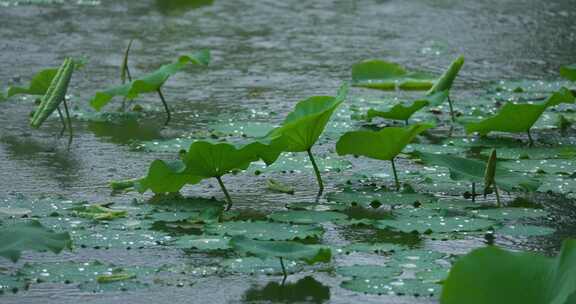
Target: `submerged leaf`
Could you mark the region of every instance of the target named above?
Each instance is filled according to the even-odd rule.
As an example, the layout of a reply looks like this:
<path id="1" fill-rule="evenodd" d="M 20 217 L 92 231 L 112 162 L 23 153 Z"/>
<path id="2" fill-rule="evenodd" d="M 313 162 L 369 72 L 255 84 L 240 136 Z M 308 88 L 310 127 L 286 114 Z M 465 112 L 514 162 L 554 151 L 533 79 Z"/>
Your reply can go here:
<path id="1" fill-rule="evenodd" d="M 72 249 L 72 242 L 69 233 L 56 233 L 49 230 L 36 221 L 29 221 L 31 222 L 18 223 L 7 226 L 0 230 L 0 255 L 15 262 L 20 258 L 22 251 L 32 250 L 37 251 L 43 251 L 48 250 L 59 254 L 63 249 Z"/>
<path id="2" fill-rule="evenodd" d="M 513 253 L 494 247 L 489 247 L 478 249 L 458 260 L 451 270 L 449 276 L 444 282 L 441 300 L 441 304 L 459 304 L 463 303 L 474 304 L 509 303 L 538 304 L 556 304 L 573 303 L 576 286 L 576 241 L 572 240 L 565 241 L 560 254 L 555 259 L 531 253 Z"/>
<path id="3" fill-rule="evenodd" d="M 386 61 L 378 60 L 367 60 L 356 64 L 352 68 L 352 78 L 353 86 L 360 87 L 384 90 L 393 90 L 397 88 L 405 90 L 428 90 L 433 86 L 435 78 L 425 73 L 415 72 L 408 72 L 403 67 L 398 64 Z"/>
<path id="4" fill-rule="evenodd" d="M 348 154 L 365 156 L 371 158 L 382 160 L 391 160 L 397 156 L 402 150 L 407 145 L 420 133 L 434 126 L 430 124 L 417 124 L 410 127 L 401 128 L 399 127 L 392 127 L 384 128 L 379 131 L 354 131 L 345 133 L 338 141 L 336 145 L 336 150 L 339 155 L 346 155 Z"/>
<path id="5" fill-rule="evenodd" d="M 140 94 L 154 92 L 161 88 L 168 78 L 175 74 L 190 64 L 203 65 L 207 65 L 210 60 L 210 54 L 208 50 L 203 50 L 201 51 L 191 53 L 193 54 L 181 56 L 176 62 L 164 65 L 155 71 L 136 79 L 127 84 L 110 88 L 106 90 L 97 92 L 96 94 L 90 102 L 91 106 L 98 111 L 102 109 L 106 105 L 116 96 L 122 96 L 129 100 L 137 98 Z"/>

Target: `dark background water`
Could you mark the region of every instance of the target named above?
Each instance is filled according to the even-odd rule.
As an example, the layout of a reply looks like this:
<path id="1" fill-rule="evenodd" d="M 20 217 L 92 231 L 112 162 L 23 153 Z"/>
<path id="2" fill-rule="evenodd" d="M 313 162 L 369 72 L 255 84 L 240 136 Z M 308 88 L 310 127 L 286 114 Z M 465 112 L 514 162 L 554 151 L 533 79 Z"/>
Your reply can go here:
<path id="1" fill-rule="evenodd" d="M 400 63 L 410 68 L 439 73 L 459 54 L 466 55 L 467 62 L 457 83 L 456 95 L 474 92 L 490 81 L 505 79 L 557 79 L 559 66 L 576 60 L 576 2 L 572 0 L 543 1 L 531 0 L 516 1 L 498 0 L 476 1 L 439 0 L 435 1 L 333 0 L 305 1 L 240 0 L 228 1 L 169 1 L 67 1 L 30 3 L 0 0 L 0 87 L 25 83 L 38 69 L 57 66 L 65 56 L 84 57 L 88 59 L 87 67 L 75 76 L 70 93 L 74 107 L 83 109 L 96 90 L 118 83 L 118 69 L 127 41 L 135 39 L 131 55 L 132 73 L 139 75 L 192 50 L 206 48 L 212 50 L 213 62 L 210 67 L 179 74 L 166 83 L 165 92 L 174 110 L 173 124 L 167 129 L 159 128 L 164 114 L 160 111 L 143 126 L 115 127 L 91 123 L 75 123 L 77 136 L 70 151 L 65 150 L 65 141 L 54 138 L 58 120 L 51 120 L 38 131 L 29 129 L 26 117 L 32 108 L 31 100 L 12 99 L 0 109 L 0 191 L 4 193 L 20 193 L 33 197 L 58 194 L 73 200 L 106 201 L 110 199 L 106 183 L 111 180 L 143 175 L 150 160 L 164 155 L 134 152 L 125 144 L 132 138 L 147 140 L 170 137 L 227 118 L 278 121 L 284 115 L 273 115 L 288 112 L 299 99 L 314 95 L 333 94 L 341 81 L 349 79 L 351 64 L 367 58 L 381 58 Z M 265 279 L 229 277 L 205 279 L 192 288 L 153 292 L 95 296 L 61 288 L 39 287 L 24 295 L 0 298 L 2 303 L 77 303 L 79 297 L 91 303 L 154 303 L 165 302 L 168 295 L 173 303 L 213 303 L 238 302 L 251 284 Z M 281 196 L 259 194 L 262 180 L 232 177 L 229 188 L 240 198 L 240 205 L 260 203 L 264 206 L 273 205 Z M 332 287 L 330 303 L 382 303 L 381 298 L 356 294 Z M 312 174 L 304 178 L 296 176 L 293 181 L 302 191 L 292 200 L 306 200 L 316 191 Z M 183 259 L 177 252 L 159 256 L 151 253 L 138 257 L 123 256 L 101 257 L 116 260 L 135 258 L 145 263 L 155 259 L 171 261 Z M 187 190 L 188 194 L 206 196 L 219 195 L 217 189 L 206 185 Z M 140 101 L 161 108 L 154 96 L 144 96 Z M 414 299 L 393 298 L 390 303 L 416 303 Z M 129 197 L 114 198 L 119 201 L 130 201 Z M 90 253 L 93 259 L 100 253 Z"/>

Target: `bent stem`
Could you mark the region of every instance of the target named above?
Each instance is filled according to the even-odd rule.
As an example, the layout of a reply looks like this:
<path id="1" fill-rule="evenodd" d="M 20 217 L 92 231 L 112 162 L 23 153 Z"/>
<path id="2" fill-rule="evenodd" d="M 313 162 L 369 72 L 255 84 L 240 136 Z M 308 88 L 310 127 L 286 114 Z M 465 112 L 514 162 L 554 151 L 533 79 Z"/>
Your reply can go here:
<path id="1" fill-rule="evenodd" d="M 167 103 L 165 99 L 161 90 L 162 89 L 158 89 L 157 91 L 160 98 L 164 107 L 167 117 L 164 125 L 167 126 L 171 119 L 171 113 Z"/>
<path id="2" fill-rule="evenodd" d="M 393 171 L 395 182 L 396 190 L 399 191 L 400 189 L 400 184 L 397 173 L 395 165 L 394 158 L 392 158 L 391 161 Z"/>
<path id="3" fill-rule="evenodd" d="M 315 160 L 312 154 L 311 149 L 308 149 L 307 152 L 310 160 L 314 169 L 319 188 L 318 197 L 323 193 L 324 187 L 320 172 Z"/>
<path id="4" fill-rule="evenodd" d="M 66 129 L 66 122 L 65 122 L 63 114 L 59 106 L 56 108 L 59 117 L 62 124 L 62 128 L 60 132 L 59 137 L 62 137 Z"/>
<path id="5" fill-rule="evenodd" d="M 216 178 L 226 198 L 227 204 L 225 211 L 229 211 L 231 208 L 233 203 L 229 194 L 220 176 L 216 177 Z"/>
<path id="6" fill-rule="evenodd" d="M 453 108 L 453 104 L 451 99 L 448 95 L 447 99 L 449 104 L 449 107 L 451 118 L 452 123 L 456 122 L 455 121 L 455 114 Z"/>
<path id="7" fill-rule="evenodd" d="M 494 184 L 494 189 L 497 201 L 497 203 L 498 207 L 502 207 L 502 206 L 499 193 L 498 188 L 496 184 Z"/>
<path id="8" fill-rule="evenodd" d="M 283 263 L 283 258 L 281 257 L 279 257 L 280 263 L 282 269 L 283 275 L 282 285 L 284 285 L 285 282 L 287 278 L 287 272 L 285 268 L 284 261 Z"/>

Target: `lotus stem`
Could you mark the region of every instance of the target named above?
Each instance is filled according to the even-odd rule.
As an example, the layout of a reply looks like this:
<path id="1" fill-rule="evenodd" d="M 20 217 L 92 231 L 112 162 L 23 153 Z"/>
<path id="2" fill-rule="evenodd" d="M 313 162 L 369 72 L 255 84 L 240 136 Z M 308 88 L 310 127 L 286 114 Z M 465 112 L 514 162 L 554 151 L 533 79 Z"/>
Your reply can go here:
<path id="1" fill-rule="evenodd" d="M 447 99 L 449 104 L 449 106 L 451 118 L 452 123 L 456 122 L 455 121 L 455 114 L 453 108 L 453 104 L 451 99 L 448 95 Z"/>
<path id="2" fill-rule="evenodd" d="M 395 165 L 394 158 L 391 159 L 392 168 L 394 176 L 396 189 L 398 192 L 400 189 L 400 184 L 397 173 Z"/>
<path id="3" fill-rule="evenodd" d="M 530 129 L 527 130 L 527 134 L 529 141 L 529 146 L 532 147 L 534 143 L 533 140 L 533 138 L 532 138 Z"/>
<path id="4" fill-rule="evenodd" d="M 280 263 L 282 269 L 283 275 L 282 285 L 284 285 L 285 282 L 287 278 L 287 272 L 284 264 L 283 259 L 282 257 L 279 257 Z"/>
<path id="5" fill-rule="evenodd" d="M 494 184 L 493 187 L 494 187 L 494 191 L 496 196 L 497 202 L 498 207 L 502 207 L 502 206 L 499 193 L 498 188 L 496 184 Z"/>
<path id="6" fill-rule="evenodd" d="M 121 74 L 120 76 L 122 85 L 123 84 L 125 84 L 127 78 L 130 83 L 132 79 L 128 63 L 129 61 L 129 55 L 133 41 L 133 39 L 131 39 L 124 53 L 124 56 L 123 61 L 121 67 Z"/>
<path id="7" fill-rule="evenodd" d="M 62 128 L 60 132 L 59 137 L 62 137 L 64 133 L 66 130 L 66 120 L 65 122 L 63 114 L 59 106 L 57 108 L 57 112 L 59 117 L 62 124 Z"/>
<path id="8" fill-rule="evenodd" d="M 231 208 L 233 203 L 228 191 L 225 186 L 220 176 L 216 177 L 216 178 L 225 196 L 227 203 L 227 205 L 225 211 L 229 211 Z"/>
<path id="9" fill-rule="evenodd" d="M 67 122 L 68 122 L 69 138 L 68 144 L 69 146 L 72 142 L 73 138 L 73 131 L 72 127 L 71 118 L 68 107 L 66 99 L 65 100 L 65 96 L 63 101 Z"/>
<path id="10" fill-rule="evenodd" d="M 167 103 L 160 88 L 157 91 L 160 98 L 164 107 L 167 117 L 164 125 L 167 126 L 171 119 L 171 113 Z"/>
<path id="11" fill-rule="evenodd" d="M 408 126 L 409 124 L 409 120 L 407 119 L 403 122 L 405 122 L 405 126 Z"/>
<path id="12" fill-rule="evenodd" d="M 475 202 L 476 193 L 475 186 L 475 182 L 472 182 L 472 202 Z"/>
<path id="13" fill-rule="evenodd" d="M 324 187 L 320 172 L 314 157 L 310 149 L 307 150 L 308 155 L 313 167 L 315 173 L 319 188 L 318 196 L 319 196 L 323 193 Z"/>

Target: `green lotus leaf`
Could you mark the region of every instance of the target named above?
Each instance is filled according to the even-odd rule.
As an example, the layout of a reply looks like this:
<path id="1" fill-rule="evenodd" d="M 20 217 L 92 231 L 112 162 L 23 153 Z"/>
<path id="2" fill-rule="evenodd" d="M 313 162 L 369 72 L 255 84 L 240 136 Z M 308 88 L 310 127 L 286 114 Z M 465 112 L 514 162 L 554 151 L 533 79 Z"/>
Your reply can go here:
<path id="1" fill-rule="evenodd" d="M 421 152 L 414 152 L 420 159 L 427 164 L 450 168 L 450 178 L 454 180 L 463 180 L 480 183 L 484 182 L 484 175 L 486 167 L 486 163 L 478 160 L 464 158 L 447 154 L 436 154 Z M 510 191 L 516 188 L 521 188 L 528 191 L 536 191 L 540 185 L 539 181 L 528 176 L 512 172 L 498 165 L 496 169 L 495 179 L 497 186 L 508 191 Z"/>
<path id="2" fill-rule="evenodd" d="M 271 275 L 284 273 L 282 267 L 277 258 L 272 258 L 262 259 L 258 257 L 243 257 L 239 258 L 234 258 L 222 261 L 222 266 L 229 272 L 248 274 L 266 274 Z M 290 261 L 284 261 L 285 269 L 287 273 L 296 273 L 302 270 L 302 263 L 297 263 L 299 262 L 288 260 Z"/>
<path id="3" fill-rule="evenodd" d="M 9 87 L 7 91 L 6 97 L 9 98 L 16 95 L 20 94 L 33 95 L 44 95 L 48 89 L 53 79 L 56 74 L 58 69 L 51 68 L 39 71 L 36 75 L 33 76 L 28 86 L 29 87 Z"/>
<path id="4" fill-rule="evenodd" d="M 210 52 L 207 50 L 201 50 L 188 55 L 181 56 L 176 62 L 164 65 L 155 71 L 136 79 L 127 84 L 110 88 L 103 91 L 97 92 L 90 102 L 91 106 L 98 111 L 99 111 L 112 100 L 115 96 L 122 96 L 129 100 L 137 98 L 139 94 L 146 93 L 155 92 L 162 87 L 165 82 L 173 75 L 180 71 L 189 64 L 202 65 L 207 65 L 210 61 Z"/>
<path id="5" fill-rule="evenodd" d="M 556 230 L 552 228 L 548 227 L 539 226 L 533 225 L 522 225 L 510 224 L 496 230 L 495 233 L 514 237 L 519 238 L 523 238 L 539 236 L 544 236 L 549 235 L 555 232 Z"/>
<path id="6" fill-rule="evenodd" d="M 297 242 L 281 241 L 264 241 L 252 240 L 242 236 L 236 236 L 230 242 L 231 246 L 238 251 L 251 254 L 263 258 L 269 258 L 271 257 L 280 258 L 297 261 L 298 260 L 306 262 L 307 264 L 324 263 L 330 262 L 331 258 L 331 250 L 329 247 L 320 245 L 305 245 Z"/>
<path id="7" fill-rule="evenodd" d="M 355 242 L 349 245 L 348 245 L 341 249 L 345 253 L 357 252 L 374 253 L 386 253 L 404 250 L 406 248 L 400 245 L 391 243 L 361 243 Z"/>
<path id="8" fill-rule="evenodd" d="M 59 106 L 63 102 L 65 102 L 65 97 L 74 69 L 74 64 L 72 58 L 66 58 L 57 71 L 44 95 L 41 97 L 41 101 L 40 103 L 34 112 L 33 116 L 30 121 L 30 125 L 34 128 L 39 128 L 43 123 Z"/>
<path id="9" fill-rule="evenodd" d="M 334 192 L 328 193 L 327 198 L 328 201 L 334 201 L 343 204 L 355 206 L 361 206 L 365 208 L 377 208 L 383 205 L 390 206 L 404 205 L 425 204 L 436 200 L 434 197 L 426 194 L 412 193 L 402 193 L 382 191 L 375 191 L 368 189 L 360 189 L 356 190 L 352 189 L 347 189 L 342 192 Z"/>
<path id="10" fill-rule="evenodd" d="M 389 266 L 375 265 L 354 265 L 350 266 L 341 266 L 335 269 L 337 274 L 347 277 L 372 278 L 392 278 L 398 276 L 402 274 L 402 270 L 396 267 Z"/>
<path id="11" fill-rule="evenodd" d="M 344 281 L 341 285 L 343 288 L 357 292 L 381 295 L 406 295 L 418 297 L 431 297 L 437 294 L 440 290 L 441 286 L 437 284 L 429 282 L 425 282 L 415 279 L 408 279 L 372 278 L 370 279 L 358 277 L 348 281 Z"/>
<path id="12" fill-rule="evenodd" d="M 397 88 L 404 90 L 428 90 L 434 85 L 435 78 L 427 74 L 419 72 L 408 72 L 405 68 L 398 64 L 386 61 L 378 60 L 366 60 L 352 66 L 352 86 L 384 90 L 394 90 Z"/>
<path id="13" fill-rule="evenodd" d="M 435 83 L 433 87 L 428 91 L 427 95 L 433 95 L 442 92 L 448 92 L 452 87 L 453 83 L 459 72 L 464 63 L 464 56 L 460 56 L 454 60 L 448 68 Z"/>
<path id="14" fill-rule="evenodd" d="M 560 75 L 566 79 L 576 82 L 576 64 L 572 64 L 570 65 L 562 66 L 560 69 Z"/>
<path id="15" fill-rule="evenodd" d="M 274 141 L 276 145 L 280 146 L 283 151 L 290 152 L 303 152 L 309 150 L 316 142 L 324 130 L 333 113 L 341 103 L 345 101 L 348 91 L 348 85 L 342 85 L 340 88 L 336 97 L 324 96 L 315 96 L 299 102 L 291 113 L 289 113 L 281 126 L 271 131 L 266 137 Z"/>
<path id="16" fill-rule="evenodd" d="M 72 249 L 72 243 L 69 232 L 56 233 L 46 228 L 36 221 L 30 221 L 13 224 L 3 227 L 0 231 L 0 255 L 15 262 L 20 258 L 22 252 L 30 250 L 37 251 L 44 251 L 48 250 L 55 253 L 59 253 L 65 249 Z"/>
<path id="17" fill-rule="evenodd" d="M 203 251 L 222 250 L 226 250 L 231 248 L 230 243 L 229 245 L 230 239 L 229 237 L 216 236 L 200 235 L 188 235 L 179 237 L 173 242 L 170 245 L 177 248 L 188 249 L 197 249 Z"/>
<path id="18" fill-rule="evenodd" d="M 384 128 L 379 131 L 354 131 L 345 133 L 338 141 L 336 145 L 336 150 L 339 155 L 346 155 L 348 154 L 365 156 L 371 158 L 382 160 L 393 160 L 417 135 L 426 130 L 434 126 L 430 124 L 416 124 L 412 126 L 403 128 L 399 127 L 392 127 Z"/>
<path id="19" fill-rule="evenodd" d="M 153 191 L 155 193 L 171 193 L 178 192 L 183 187 L 188 184 L 195 184 L 200 182 L 203 178 L 199 176 L 195 176 L 185 173 L 186 166 L 181 160 L 167 162 L 160 160 L 154 160 L 150 166 L 147 176 L 143 178 L 136 183 L 136 187 L 139 192 L 143 193 L 149 190 Z"/>
<path id="20" fill-rule="evenodd" d="M 545 217 L 549 215 L 549 213 L 543 209 L 521 208 L 514 207 L 516 208 L 491 208 L 472 210 L 468 211 L 472 214 L 477 217 L 501 221 L 529 218 L 538 218 Z"/>
<path id="21" fill-rule="evenodd" d="M 155 160 L 151 165 L 147 176 L 139 182 L 138 190 L 143 193 L 149 189 L 156 193 L 177 192 L 186 184 L 195 184 L 204 179 L 211 178 L 217 178 L 237 170 L 246 170 L 250 164 L 261 159 L 268 163 L 274 162 L 281 152 L 258 142 L 252 142 L 248 144 L 238 146 L 228 143 L 214 143 L 207 141 L 196 141 L 190 145 L 188 151 L 181 156 L 181 160 L 177 161 L 167 162 L 160 160 Z"/>
<path id="22" fill-rule="evenodd" d="M 546 257 L 532 253 L 522 253 L 510 252 L 494 247 L 489 247 L 478 249 L 459 259 L 452 268 L 448 277 L 444 282 L 441 298 L 441 304 L 458 304 L 465 303 L 469 304 L 508 303 L 539 304 L 555 304 L 574 303 L 576 291 L 576 240 L 566 240 L 559 255 L 553 258 Z"/>
<path id="23" fill-rule="evenodd" d="M 345 220 L 349 217 L 344 214 L 336 212 L 328 211 L 278 211 L 280 212 L 275 212 L 267 216 L 270 219 L 274 221 L 298 224 L 314 224 L 318 223 L 336 221 Z"/>
<path id="24" fill-rule="evenodd" d="M 423 99 L 421 100 L 416 100 L 409 103 L 399 103 L 392 106 L 387 109 L 378 110 L 372 109 L 368 110 L 366 118 L 371 121 L 374 117 L 379 117 L 387 119 L 407 121 L 413 114 L 429 104 L 427 100 Z"/>
<path id="25" fill-rule="evenodd" d="M 96 220 L 105 220 L 107 221 L 116 219 L 126 217 L 128 211 L 124 210 L 119 210 L 110 208 L 97 204 L 91 205 L 85 205 L 72 208 L 74 214 L 79 217 L 91 219 Z"/>
<path id="26" fill-rule="evenodd" d="M 239 221 L 234 222 L 228 222 L 209 225 L 205 226 L 205 233 L 211 234 L 233 236 L 244 236 L 248 238 L 259 240 L 274 240 L 278 241 L 313 238 L 318 238 L 322 236 L 324 231 L 321 227 L 310 225 L 302 225 L 257 221 L 253 222 Z"/>
<path id="27" fill-rule="evenodd" d="M 465 127 L 468 134 L 477 132 L 482 136 L 494 131 L 514 133 L 523 133 L 528 132 L 548 107 L 552 107 L 564 103 L 575 103 L 575 96 L 566 88 L 563 88 L 551 96 L 545 102 L 536 104 L 518 104 L 509 102 L 504 105 L 496 115 L 477 122 L 473 122 L 465 123 Z"/>
<path id="28" fill-rule="evenodd" d="M 462 216 L 446 217 L 441 216 L 441 214 L 424 217 L 400 216 L 393 220 L 380 220 L 376 222 L 375 226 L 380 229 L 386 229 L 390 228 L 399 231 L 409 233 L 417 232 L 418 233 L 425 234 L 434 232 L 439 233 L 468 232 L 486 230 L 491 227 L 496 223 L 490 220 L 471 218 Z"/>

